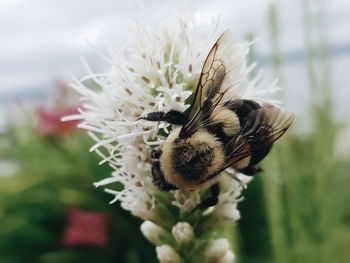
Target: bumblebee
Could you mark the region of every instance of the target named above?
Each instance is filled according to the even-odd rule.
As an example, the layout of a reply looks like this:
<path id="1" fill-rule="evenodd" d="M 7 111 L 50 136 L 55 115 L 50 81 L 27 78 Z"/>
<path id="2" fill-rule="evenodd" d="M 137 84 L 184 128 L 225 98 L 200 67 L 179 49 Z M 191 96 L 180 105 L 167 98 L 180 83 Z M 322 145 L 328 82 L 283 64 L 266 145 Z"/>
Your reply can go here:
<path id="1" fill-rule="evenodd" d="M 293 115 L 277 107 L 269 105 L 262 106 L 252 100 L 240 99 L 232 99 L 232 94 L 237 88 L 237 77 L 234 70 L 237 65 L 232 65 L 233 61 L 227 59 L 233 51 L 234 46 L 230 32 L 226 30 L 215 43 L 211 49 L 204 63 L 196 90 L 193 96 L 193 102 L 188 110 L 183 113 L 172 109 L 168 112 L 152 112 L 141 118 L 150 121 L 165 121 L 175 126 L 160 149 L 152 151 L 153 162 L 152 169 L 153 182 L 161 190 L 167 191 L 179 188 L 189 190 L 205 189 L 212 187 L 211 196 L 200 203 L 196 209 L 203 209 L 216 204 L 218 200 L 219 189 L 217 183 L 220 173 L 230 167 L 246 175 L 254 175 L 261 170 L 257 164 L 266 157 L 275 141 L 281 137 L 290 126 L 294 119 Z"/>

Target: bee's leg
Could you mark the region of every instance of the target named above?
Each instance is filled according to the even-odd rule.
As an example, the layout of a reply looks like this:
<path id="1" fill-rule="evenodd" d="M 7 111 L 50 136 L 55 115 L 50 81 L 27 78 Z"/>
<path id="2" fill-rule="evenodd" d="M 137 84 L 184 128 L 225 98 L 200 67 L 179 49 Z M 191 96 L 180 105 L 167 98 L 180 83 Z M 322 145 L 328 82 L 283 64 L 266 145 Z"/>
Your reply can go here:
<path id="1" fill-rule="evenodd" d="M 142 117 L 139 119 L 142 119 L 150 121 L 163 121 L 167 122 L 171 124 L 179 125 L 183 125 L 186 124 L 187 120 L 187 116 L 183 113 L 178 111 L 172 110 L 171 110 L 167 112 L 154 112 L 148 113 L 146 117 Z"/>
<path id="2" fill-rule="evenodd" d="M 165 179 L 160 169 L 160 165 L 159 161 L 155 161 L 152 165 L 152 172 L 153 182 L 160 190 L 165 191 L 175 190 L 178 189 L 177 187 L 168 183 Z"/>
<path id="3" fill-rule="evenodd" d="M 246 167 L 242 169 L 237 170 L 239 171 L 239 172 L 244 174 L 248 176 L 252 176 L 258 173 L 263 171 L 263 169 L 256 165 L 251 165 Z"/>
<path id="4" fill-rule="evenodd" d="M 205 199 L 194 208 L 189 214 L 191 214 L 195 212 L 195 211 L 199 209 L 199 210 L 203 210 L 212 206 L 215 206 L 218 202 L 219 188 L 219 184 L 217 183 L 211 186 L 211 196 Z"/>

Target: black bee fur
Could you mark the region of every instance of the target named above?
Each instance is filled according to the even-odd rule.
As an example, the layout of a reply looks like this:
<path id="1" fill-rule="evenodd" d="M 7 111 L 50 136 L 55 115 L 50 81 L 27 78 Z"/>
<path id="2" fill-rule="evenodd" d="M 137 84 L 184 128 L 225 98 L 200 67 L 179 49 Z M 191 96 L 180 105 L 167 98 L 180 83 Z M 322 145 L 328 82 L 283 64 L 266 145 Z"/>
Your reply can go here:
<path id="1" fill-rule="evenodd" d="M 175 190 L 178 189 L 177 187 L 168 183 L 165 179 L 160 169 L 160 165 L 159 161 L 154 161 L 152 165 L 152 172 L 153 182 L 160 190 L 165 191 Z"/>

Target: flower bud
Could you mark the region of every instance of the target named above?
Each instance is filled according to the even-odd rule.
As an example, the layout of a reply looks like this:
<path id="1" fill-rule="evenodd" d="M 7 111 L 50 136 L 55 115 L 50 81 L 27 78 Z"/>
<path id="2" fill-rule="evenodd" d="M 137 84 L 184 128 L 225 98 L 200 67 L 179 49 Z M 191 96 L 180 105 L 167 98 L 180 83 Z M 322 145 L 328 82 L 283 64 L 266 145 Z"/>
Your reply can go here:
<path id="1" fill-rule="evenodd" d="M 182 244 L 186 244 L 190 243 L 193 239 L 194 235 L 193 230 L 190 224 L 186 222 L 178 222 L 172 229 L 172 233 L 177 243 Z"/>
<path id="2" fill-rule="evenodd" d="M 226 202 L 222 204 L 220 204 L 218 205 L 215 210 L 215 215 L 217 215 L 218 219 L 219 220 L 224 222 L 227 221 L 238 221 L 240 218 L 240 212 L 237 208 L 237 203 L 233 202 Z"/>
<path id="3" fill-rule="evenodd" d="M 229 263 L 233 262 L 234 258 L 234 255 L 230 249 L 230 245 L 227 239 L 223 238 L 220 239 L 212 240 L 208 245 L 205 252 L 205 257 L 210 260 L 221 263 Z"/>
<path id="4" fill-rule="evenodd" d="M 170 246 L 168 245 L 157 246 L 156 249 L 157 257 L 160 262 L 161 263 L 181 263 L 180 258 L 176 251 Z"/>
<path id="5" fill-rule="evenodd" d="M 160 237 L 165 234 L 165 230 L 157 225 L 153 223 L 150 221 L 144 221 L 141 225 L 140 227 L 141 231 L 146 238 L 152 243 L 156 245 L 160 245 L 161 244 Z"/>
<path id="6" fill-rule="evenodd" d="M 173 205 L 178 207 L 183 211 L 187 213 L 191 211 L 198 205 L 200 201 L 200 197 L 197 191 L 189 191 L 180 189 L 175 191 L 174 190 L 174 195 L 175 201 L 172 202 Z"/>
<path id="7" fill-rule="evenodd" d="M 225 255 L 219 260 L 219 263 L 232 263 L 234 261 L 235 257 L 235 256 L 232 251 L 228 250 L 230 251 L 227 251 Z"/>

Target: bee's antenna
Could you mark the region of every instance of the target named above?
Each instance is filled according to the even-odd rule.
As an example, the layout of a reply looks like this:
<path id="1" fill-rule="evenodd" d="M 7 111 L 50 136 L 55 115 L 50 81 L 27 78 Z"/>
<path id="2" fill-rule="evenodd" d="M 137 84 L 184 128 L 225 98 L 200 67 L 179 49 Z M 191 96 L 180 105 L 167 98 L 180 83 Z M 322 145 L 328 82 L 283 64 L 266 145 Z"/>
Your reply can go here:
<path id="1" fill-rule="evenodd" d="M 236 176 L 234 174 L 228 173 L 227 173 L 230 177 L 238 183 L 243 189 L 247 189 L 247 185 Z"/>

